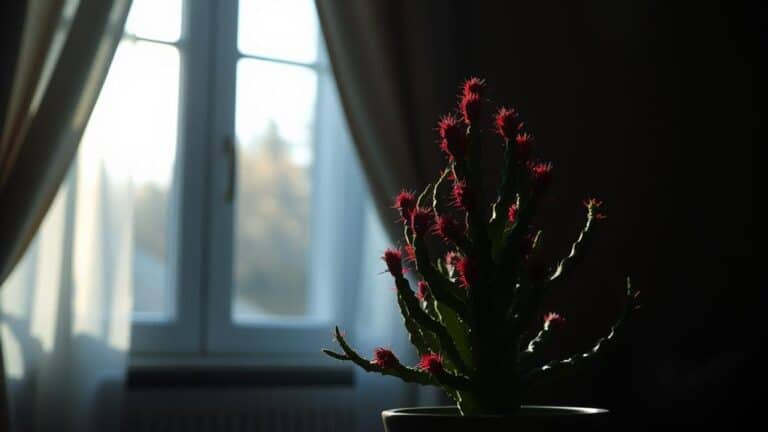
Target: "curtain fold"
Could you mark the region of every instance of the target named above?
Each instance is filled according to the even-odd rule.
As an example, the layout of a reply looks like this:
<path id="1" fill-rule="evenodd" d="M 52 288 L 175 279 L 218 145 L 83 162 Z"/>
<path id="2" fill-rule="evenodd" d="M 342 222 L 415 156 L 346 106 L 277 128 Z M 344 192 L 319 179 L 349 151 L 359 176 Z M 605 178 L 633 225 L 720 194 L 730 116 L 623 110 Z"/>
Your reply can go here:
<path id="1" fill-rule="evenodd" d="M 394 215 L 386 211 L 397 192 L 402 188 L 420 190 L 437 176 L 442 163 L 437 144 L 436 125 L 439 117 L 455 106 L 455 95 L 445 89 L 456 89 L 462 77 L 459 66 L 456 9 L 451 1 L 409 1 L 405 0 L 379 1 L 372 0 L 352 1 L 316 0 L 319 16 L 342 101 L 357 151 L 377 208 L 391 238 L 399 238 L 397 226 L 391 223 Z"/>
<path id="2" fill-rule="evenodd" d="M 372 198 L 366 203 L 366 219 L 363 225 L 363 243 L 359 286 L 366 287 L 356 302 L 356 319 L 352 329 L 355 346 L 363 353 L 371 353 L 376 346 L 387 346 L 394 350 L 404 362 L 415 363 L 417 359 L 402 328 L 399 310 L 391 295 L 391 279 L 381 275 L 382 264 L 379 257 L 385 248 L 401 238 L 402 231 L 391 208 L 393 198 L 401 188 L 420 190 L 437 176 L 442 165 L 442 157 L 438 148 L 436 125 L 439 117 L 455 107 L 459 81 L 463 78 L 458 54 L 463 43 L 457 37 L 457 10 L 451 1 L 365 0 L 357 1 L 316 0 L 320 21 L 349 129 L 362 169 L 360 176 L 366 178 Z M 444 402 L 439 391 L 406 385 L 396 380 L 356 370 L 357 430 L 374 430 L 380 427 L 379 410 L 404 405 L 436 405 Z"/>
<path id="3" fill-rule="evenodd" d="M 25 4 L 23 25 L 17 27 L 21 32 L 17 39 L 19 43 L 10 85 L 4 85 L 2 107 L 3 121 L 0 145 L 0 270 L 0 282 L 5 281 L 26 250 L 52 202 L 70 165 L 120 37 L 131 0 L 30 0 Z M 0 429 L 9 430 L 10 404 L 6 394 L 8 369 L 24 362 L 3 351 L 4 339 L 0 341 Z M 22 303 L 30 305 L 47 304 L 55 291 L 58 301 L 67 301 L 68 297 L 62 287 L 67 283 L 50 280 L 45 290 L 32 294 Z M 4 295 L 3 313 L 4 337 L 10 333 L 6 328 L 14 327 L 14 319 L 29 323 L 34 322 L 29 314 L 12 317 L 7 315 Z M 78 419 L 69 417 L 68 423 L 55 424 L 56 415 L 44 418 L 50 427 L 65 430 L 77 423 Z M 60 266 L 60 260 L 39 261 L 38 266 Z M 67 271 L 64 265 L 59 275 L 61 281 L 67 281 Z M 38 393 L 37 397 L 50 399 L 57 394 Z M 64 304 L 58 310 L 68 310 L 73 304 Z M 56 331 L 66 332 L 66 323 Z M 58 371 L 66 376 L 70 371 Z M 37 430 L 45 429 L 41 422 Z M 23 409 L 16 414 L 25 415 Z"/>

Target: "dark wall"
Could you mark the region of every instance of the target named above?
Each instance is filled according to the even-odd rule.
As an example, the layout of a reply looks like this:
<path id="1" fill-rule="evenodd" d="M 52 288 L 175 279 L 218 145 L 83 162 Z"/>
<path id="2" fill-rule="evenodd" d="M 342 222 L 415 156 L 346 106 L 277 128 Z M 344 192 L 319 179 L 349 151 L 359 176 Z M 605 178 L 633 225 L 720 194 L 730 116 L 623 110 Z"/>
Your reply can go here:
<path id="1" fill-rule="evenodd" d="M 456 51 L 469 53 L 460 63 L 463 74 L 487 77 L 495 99 L 520 108 L 544 155 L 555 163 L 556 179 L 546 206 L 549 212 L 541 218 L 547 250 L 564 252 L 583 220 L 579 200 L 590 194 L 606 200 L 608 219 L 575 284 L 552 300 L 552 306 L 564 311 L 575 330 L 566 346 L 574 349 L 587 346 L 588 337 L 599 335 L 614 317 L 625 274 L 631 275 L 634 285 L 643 291 L 645 309 L 630 326 L 630 334 L 600 367 L 583 378 L 532 397 L 537 401 L 602 404 L 633 418 L 691 421 L 743 411 L 756 403 L 753 394 L 764 374 L 756 366 L 755 353 L 763 343 L 761 316 L 766 301 L 755 247 L 763 232 L 756 202 L 764 195 L 758 187 L 762 121 L 765 35 L 757 8 L 735 2 L 589 1 L 458 2 L 457 28 L 462 45 Z"/>

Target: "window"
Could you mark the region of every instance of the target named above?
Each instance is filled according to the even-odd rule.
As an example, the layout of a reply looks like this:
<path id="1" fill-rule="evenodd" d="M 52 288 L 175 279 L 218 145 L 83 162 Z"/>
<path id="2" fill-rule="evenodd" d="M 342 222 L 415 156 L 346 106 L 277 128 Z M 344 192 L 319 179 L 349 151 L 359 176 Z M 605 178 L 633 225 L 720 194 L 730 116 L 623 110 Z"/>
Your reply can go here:
<path id="1" fill-rule="evenodd" d="M 349 139 L 312 0 L 233 0 L 214 2 L 199 0 L 134 0 L 123 37 L 85 134 L 79 158 L 78 181 L 89 182 L 88 170 L 106 169 L 110 176 L 130 177 L 133 212 L 133 254 L 134 320 L 131 349 L 138 355 L 173 353 L 236 353 L 267 356 L 279 353 L 282 359 L 315 349 L 328 340 L 333 323 L 343 321 L 345 304 L 338 289 L 355 283 L 355 275 L 345 270 L 358 258 L 354 238 L 359 236 L 363 217 L 363 185 Z M 346 248 L 332 247 L 342 241 Z"/>

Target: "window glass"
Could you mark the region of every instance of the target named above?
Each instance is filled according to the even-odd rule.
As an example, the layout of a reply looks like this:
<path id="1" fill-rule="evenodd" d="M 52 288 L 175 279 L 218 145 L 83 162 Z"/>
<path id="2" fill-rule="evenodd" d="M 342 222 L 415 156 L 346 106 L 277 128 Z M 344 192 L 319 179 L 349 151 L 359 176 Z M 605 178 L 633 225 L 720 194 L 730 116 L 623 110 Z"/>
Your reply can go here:
<path id="1" fill-rule="evenodd" d="M 318 25 L 314 2 L 310 0 L 240 0 L 239 4 L 238 29 L 238 46 L 241 53 L 245 54 L 304 63 L 313 63 L 317 58 L 318 36 Z"/>
<path id="2" fill-rule="evenodd" d="M 129 190 L 133 214 L 133 260 L 134 312 L 137 318 L 166 319 L 173 317 L 175 308 L 173 275 L 175 270 L 171 238 L 175 229 L 173 190 L 173 175 L 176 157 L 179 86 L 179 53 L 175 47 L 160 43 L 127 40 L 120 43 L 106 80 L 83 137 L 78 169 L 79 181 L 98 186 L 98 182 L 107 182 L 106 186 L 101 187 L 105 194 L 117 189 L 110 186 L 119 185 L 121 191 Z M 123 197 L 104 197 L 104 202 L 124 199 Z M 109 232 L 101 235 L 107 240 Z"/>
<path id="3" fill-rule="evenodd" d="M 130 12 L 126 22 L 125 31 L 138 37 L 168 42 L 175 42 L 179 39 L 181 34 L 182 12 L 182 0 L 133 0 Z"/>
<path id="4" fill-rule="evenodd" d="M 313 153 L 313 125 L 317 88 L 317 73 L 309 68 L 245 58 L 240 60 L 237 67 L 236 130 L 238 145 L 237 189 L 234 234 L 233 318 L 237 322 L 247 322 L 266 316 L 303 316 L 307 310 L 307 291 L 306 270 L 308 257 L 311 204 L 310 200 Z"/>

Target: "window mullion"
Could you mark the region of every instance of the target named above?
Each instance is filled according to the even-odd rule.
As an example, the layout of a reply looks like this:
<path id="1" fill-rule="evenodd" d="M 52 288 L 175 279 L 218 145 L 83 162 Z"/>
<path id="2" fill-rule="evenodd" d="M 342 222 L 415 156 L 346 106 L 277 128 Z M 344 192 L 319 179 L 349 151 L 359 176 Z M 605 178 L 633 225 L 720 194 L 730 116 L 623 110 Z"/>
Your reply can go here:
<path id="1" fill-rule="evenodd" d="M 230 314 L 232 293 L 233 232 L 235 198 L 236 192 L 230 189 L 236 179 L 233 167 L 236 163 L 237 149 L 234 133 L 236 64 L 238 56 L 236 49 L 237 31 L 237 1 L 213 2 L 209 20 L 211 31 L 210 52 L 210 75 L 209 86 L 211 112 L 209 117 L 210 125 L 208 149 L 209 180 L 208 185 L 208 207 L 209 213 L 207 238 L 208 242 L 207 254 L 208 262 L 207 289 L 203 294 L 204 334 L 205 351 L 216 351 L 217 341 L 227 338 L 231 330 Z"/>

